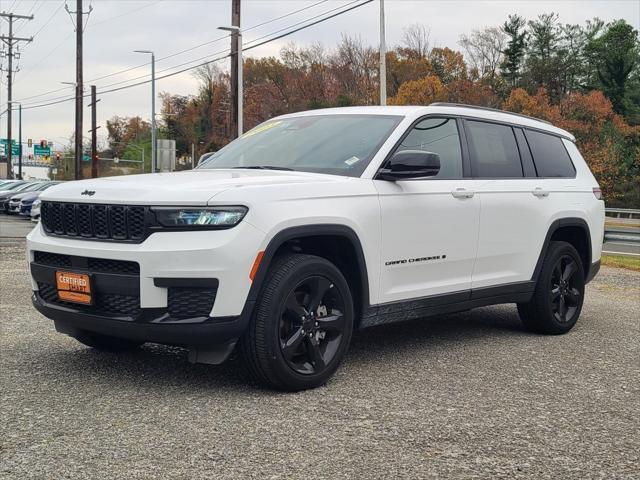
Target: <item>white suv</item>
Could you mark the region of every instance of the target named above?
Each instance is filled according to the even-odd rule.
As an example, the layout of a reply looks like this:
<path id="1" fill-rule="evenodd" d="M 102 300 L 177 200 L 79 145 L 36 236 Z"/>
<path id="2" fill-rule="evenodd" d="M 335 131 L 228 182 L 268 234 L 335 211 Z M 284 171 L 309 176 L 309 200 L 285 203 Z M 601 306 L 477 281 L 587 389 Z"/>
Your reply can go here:
<path id="1" fill-rule="evenodd" d="M 586 283 L 598 272 L 604 229 L 604 206 L 598 186 L 569 133 L 537 119 L 489 109 L 435 103 L 426 107 L 362 107 L 310 111 L 282 116 L 263 123 L 205 160 L 193 171 L 96 179 L 59 185 L 42 193 L 41 222 L 27 238 L 35 308 L 55 321 L 56 329 L 98 349 L 121 350 L 152 342 L 188 347 L 191 361 L 218 364 L 237 346 L 255 377 L 273 388 L 296 390 L 322 385 L 335 371 L 346 353 L 353 329 L 496 304 L 515 303 L 526 328 L 549 335 L 568 332 L 579 319 Z"/>

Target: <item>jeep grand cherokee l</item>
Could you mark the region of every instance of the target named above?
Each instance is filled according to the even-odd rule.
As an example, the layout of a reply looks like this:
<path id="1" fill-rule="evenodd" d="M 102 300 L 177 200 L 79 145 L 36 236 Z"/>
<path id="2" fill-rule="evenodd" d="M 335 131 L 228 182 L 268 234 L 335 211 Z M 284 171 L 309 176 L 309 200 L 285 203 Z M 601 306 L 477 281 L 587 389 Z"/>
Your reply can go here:
<path id="1" fill-rule="evenodd" d="M 270 387 L 295 391 L 324 384 L 343 360 L 354 329 L 494 304 L 515 303 L 525 327 L 536 332 L 553 335 L 568 332 L 578 320 L 584 299 L 585 285 L 598 271 L 604 229 L 604 206 L 597 183 L 582 157 L 571 134 L 544 121 L 501 111 L 436 103 L 426 107 L 364 107 L 318 110 L 281 116 L 261 124 L 205 160 L 193 171 L 105 178 L 66 183 L 46 190 L 41 197 L 41 222 L 27 237 L 35 308 L 54 321 L 56 329 L 98 349 L 122 350 L 153 342 L 187 347 L 192 362 L 222 363 L 236 347 L 255 376 Z"/>

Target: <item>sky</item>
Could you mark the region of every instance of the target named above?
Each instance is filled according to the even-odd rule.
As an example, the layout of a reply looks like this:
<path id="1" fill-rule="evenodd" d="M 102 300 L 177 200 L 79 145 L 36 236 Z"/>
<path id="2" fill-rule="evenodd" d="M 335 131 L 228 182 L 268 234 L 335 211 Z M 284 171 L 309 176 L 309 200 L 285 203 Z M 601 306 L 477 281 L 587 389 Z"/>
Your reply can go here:
<path id="1" fill-rule="evenodd" d="M 84 0 L 83 8 L 91 11 L 84 25 L 84 78 L 86 89 L 92 84 L 97 85 L 99 138 L 105 140 L 106 120 L 115 115 L 151 117 L 151 92 L 149 84 L 101 95 L 100 91 L 147 79 L 150 73 L 147 56 L 133 50 L 152 50 L 156 53 L 158 75 L 178 70 L 177 65 L 190 66 L 228 53 L 230 40 L 216 27 L 230 25 L 232 0 Z M 41 108 L 27 107 L 74 96 L 73 87 L 60 82 L 75 82 L 75 37 L 74 26 L 62 0 L 0 0 L 0 11 L 35 16 L 32 21 L 14 21 L 14 36 L 35 37 L 31 43 L 20 45 L 19 71 L 15 74 L 13 99 L 23 103 L 23 142 L 28 138 L 52 140 L 57 148 L 68 143 L 74 127 L 74 101 L 69 101 Z M 425 24 L 430 30 L 431 45 L 459 49 L 459 35 L 484 27 L 501 25 L 513 12 L 531 20 L 541 13 L 557 12 L 562 23 L 581 24 L 595 16 L 607 21 L 623 19 L 640 29 L 640 0 L 385 0 L 387 45 L 394 46 L 400 44 L 403 29 L 414 23 Z M 364 0 L 242 0 L 242 23 L 244 44 L 332 10 L 339 11 Z M 303 46 L 319 41 L 327 49 L 335 48 L 343 33 L 361 37 L 366 44 L 377 45 L 379 41 L 379 0 L 370 3 L 345 14 L 245 53 L 254 57 L 276 55 L 289 41 Z M 197 83 L 189 71 L 157 82 L 157 91 L 188 95 L 197 93 Z M 0 113 L 6 110 L 6 72 L 0 85 Z M 7 113 L 0 116 L 0 138 L 7 138 Z M 90 110 L 85 99 L 84 124 L 85 136 L 89 136 Z M 8 22 L 0 19 L 0 33 L 8 35 Z M 18 115 L 14 112 L 13 129 L 17 137 Z M 76 0 L 67 0 L 69 9 L 75 10 Z M 7 69 L 7 58 L 0 58 L 2 68 Z M 219 61 L 220 68 L 228 68 L 227 61 Z M 32 152 L 25 147 L 25 155 Z"/>

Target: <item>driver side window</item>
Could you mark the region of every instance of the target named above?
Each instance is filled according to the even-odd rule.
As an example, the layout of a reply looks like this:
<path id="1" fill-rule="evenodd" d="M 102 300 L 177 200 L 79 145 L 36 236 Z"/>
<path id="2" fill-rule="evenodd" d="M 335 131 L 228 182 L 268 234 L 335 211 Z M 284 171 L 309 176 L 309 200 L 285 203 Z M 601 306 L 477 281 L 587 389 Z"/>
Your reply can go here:
<path id="1" fill-rule="evenodd" d="M 462 155 L 460 141 L 456 120 L 453 118 L 434 118 L 430 117 L 421 121 L 413 127 L 409 134 L 404 138 L 401 144 L 396 150 L 397 152 L 407 150 L 418 150 L 435 153 L 439 155 L 441 168 L 438 174 L 430 178 L 442 179 L 463 178 Z"/>

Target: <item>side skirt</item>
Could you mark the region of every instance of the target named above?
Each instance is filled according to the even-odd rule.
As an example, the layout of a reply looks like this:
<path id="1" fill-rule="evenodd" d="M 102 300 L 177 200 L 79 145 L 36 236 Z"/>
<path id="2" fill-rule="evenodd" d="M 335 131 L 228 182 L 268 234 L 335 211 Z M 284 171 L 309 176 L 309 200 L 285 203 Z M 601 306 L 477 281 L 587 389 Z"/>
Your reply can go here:
<path id="1" fill-rule="evenodd" d="M 443 314 L 459 312 L 479 307 L 499 304 L 527 302 L 531 299 L 535 289 L 535 281 L 526 281 L 497 286 L 430 296 L 417 299 L 368 306 L 363 313 L 359 328 L 363 328 Z"/>

